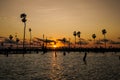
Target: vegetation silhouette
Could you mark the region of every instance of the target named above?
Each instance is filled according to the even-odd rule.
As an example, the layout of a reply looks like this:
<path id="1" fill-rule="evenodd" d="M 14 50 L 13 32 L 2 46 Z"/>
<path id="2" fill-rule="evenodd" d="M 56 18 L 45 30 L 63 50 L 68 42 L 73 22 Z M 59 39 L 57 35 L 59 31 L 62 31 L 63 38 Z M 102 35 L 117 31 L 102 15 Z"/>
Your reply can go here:
<path id="1" fill-rule="evenodd" d="M 20 38 L 16 38 L 17 50 L 18 48 L 18 44 L 20 40 L 18 39 Z"/>
<path id="2" fill-rule="evenodd" d="M 10 49 L 12 46 L 12 42 L 13 36 L 11 35 L 9 35 L 10 45 Z"/>
<path id="3" fill-rule="evenodd" d="M 94 44 L 95 46 L 95 42 L 96 34 L 92 34 L 92 38 L 94 39 Z"/>
<path id="4" fill-rule="evenodd" d="M 106 49 L 106 36 L 105 36 L 107 32 L 106 29 L 102 29 L 102 33 L 104 36 L 104 43 Z"/>
<path id="5" fill-rule="evenodd" d="M 28 16 L 24 13 L 23 12 L 20 16 L 21 19 L 22 17 L 22 20 L 21 20 L 24 24 L 24 29 L 23 42 L 23 51 L 25 48 L 25 38 L 26 26 L 26 20 L 27 22 L 26 16 Z"/>
<path id="6" fill-rule="evenodd" d="M 29 27 L 30 39 L 29 43 L 26 42 L 27 45 L 25 47 L 25 42 L 26 38 L 25 33 L 26 35 L 26 26 L 27 18 L 26 20 L 27 15 L 24 13 L 20 14 L 20 15 L 21 20 L 24 24 L 24 29 L 23 38 L 23 42 L 21 42 L 19 38 L 18 39 L 16 34 L 16 38 L 15 36 L 16 40 L 13 40 L 13 36 L 11 35 L 9 35 L 9 38 L 7 38 L 2 42 L 0 47 L 4 45 L 2 44 L 6 42 L 10 43 L 10 46 L 4 49 L 2 48 L 0 48 L 0 52 L 5 53 L 3 52 L 8 53 L 14 53 L 16 51 L 18 53 L 23 51 L 23 52 L 27 53 L 27 51 L 34 51 L 38 53 L 39 51 L 43 51 L 43 53 L 46 53 L 48 51 L 62 51 L 64 52 L 63 55 L 66 55 L 65 51 L 66 52 L 74 51 L 85 52 L 85 57 L 84 55 L 83 61 L 87 61 L 86 60 L 87 53 L 86 52 L 110 52 L 108 51 L 120 52 L 120 48 L 106 48 L 106 41 L 107 43 L 106 34 L 107 33 L 106 29 L 102 29 L 102 34 L 104 35 L 104 39 L 99 41 L 102 41 L 100 42 L 104 41 L 104 49 L 101 45 L 99 48 L 95 47 L 96 48 L 90 47 L 85 47 L 81 45 L 85 45 L 89 43 L 86 43 L 84 39 L 81 38 L 81 32 L 79 31 L 73 31 L 73 32 L 72 36 L 73 35 L 75 39 L 75 42 L 73 43 L 70 42 L 70 37 L 68 41 L 67 38 L 58 39 L 56 40 L 61 41 L 64 46 L 57 47 L 55 50 L 53 47 L 49 47 L 49 44 L 47 44 L 53 42 L 52 46 L 53 45 L 56 45 L 57 41 L 53 40 L 49 40 L 46 36 L 46 40 L 44 37 L 45 37 L 43 33 L 43 39 L 36 38 L 40 41 L 40 46 L 37 46 L 37 47 L 33 45 L 32 45 L 33 47 L 31 48 L 31 45 L 33 41 L 32 38 L 32 29 L 30 28 Z M 94 46 L 95 44 L 96 34 L 92 34 L 92 38 L 94 39 Z M 15 46 L 17 45 L 18 46 L 14 48 L 14 44 L 12 49 L 12 44 L 15 43 L 16 43 Z M 19 46 L 18 48 L 19 41 L 23 46 L 24 47 Z M 76 37 L 78 37 L 79 41 L 78 39 L 78 43 L 76 40 Z M 117 44 L 114 41 L 111 43 Z M 76 43 L 80 44 L 78 45 L 76 45 Z M 118 38 L 119 40 L 120 38 L 120 37 Z M 37 45 L 36 43 L 35 45 Z M 96 42 L 97 44 L 97 41 Z"/>
<path id="7" fill-rule="evenodd" d="M 31 48 L 31 44 L 32 36 L 31 32 L 32 30 L 33 29 L 29 28 L 30 36 L 30 50 Z"/>
<path id="8" fill-rule="evenodd" d="M 79 30 L 77 33 L 78 39 L 79 37 L 80 46 L 81 48 L 81 41 L 80 37 L 81 33 Z"/>
<path id="9" fill-rule="evenodd" d="M 75 46 L 74 46 L 76 49 L 76 40 L 77 32 L 75 31 L 74 30 L 73 35 L 75 38 Z"/>

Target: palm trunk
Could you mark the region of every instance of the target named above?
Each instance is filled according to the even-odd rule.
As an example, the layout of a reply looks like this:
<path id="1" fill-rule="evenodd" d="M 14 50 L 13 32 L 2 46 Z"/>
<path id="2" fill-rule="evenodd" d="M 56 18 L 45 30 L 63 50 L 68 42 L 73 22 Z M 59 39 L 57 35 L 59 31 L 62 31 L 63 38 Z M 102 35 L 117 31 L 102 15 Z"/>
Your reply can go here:
<path id="1" fill-rule="evenodd" d="M 79 36 L 80 44 L 80 49 L 81 47 L 81 40 Z"/>
<path id="2" fill-rule="evenodd" d="M 76 47 L 76 35 L 75 37 L 75 49 Z"/>
<path id="3" fill-rule="evenodd" d="M 43 42 L 42 46 L 44 49 L 44 33 L 43 36 Z"/>
<path id="4" fill-rule="evenodd" d="M 23 49 L 25 49 L 25 33 L 26 27 L 26 23 L 24 23 L 24 31 L 23 42 Z"/>
<path id="5" fill-rule="evenodd" d="M 104 39 L 105 47 L 106 49 L 106 38 L 104 34 Z"/>
<path id="6" fill-rule="evenodd" d="M 31 30 L 30 32 L 30 50 L 31 48 Z"/>
<path id="7" fill-rule="evenodd" d="M 94 47 L 95 45 L 95 37 L 94 39 Z"/>

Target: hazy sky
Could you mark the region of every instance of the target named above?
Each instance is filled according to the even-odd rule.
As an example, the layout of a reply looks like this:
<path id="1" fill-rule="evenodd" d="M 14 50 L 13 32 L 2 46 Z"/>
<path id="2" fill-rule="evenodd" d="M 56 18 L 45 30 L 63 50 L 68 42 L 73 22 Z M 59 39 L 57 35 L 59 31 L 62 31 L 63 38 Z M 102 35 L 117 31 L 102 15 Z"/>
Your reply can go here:
<path id="1" fill-rule="evenodd" d="M 17 32 L 19 37 L 22 37 L 23 33 L 23 23 L 21 22 L 20 15 L 22 13 L 26 13 L 27 15 L 27 27 L 26 32 L 29 39 L 29 35 L 28 28 L 32 28 L 32 32 L 34 37 L 42 37 L 43 34 L 49 38 L 60 38 L 65 37 L 69 38 L 69 37 L 73 38 L 73 31 L 81 31 L 81 37 L 87 39 L 91 38 L 91 36 L 94 32 L 97 36 L 97 39 L 102 38 L 103 38 L 102 33 L 101 35 L 101 31 L 104 27 L 107 31 L 107 38 L 111 38 L 115 40 L 116 39 L 117 41 L 117 37 L 120 37 L 120 0 L 0 0 L 0 36 L 7 36 L 11 34 L 14 35 L 16 34 Z"/>

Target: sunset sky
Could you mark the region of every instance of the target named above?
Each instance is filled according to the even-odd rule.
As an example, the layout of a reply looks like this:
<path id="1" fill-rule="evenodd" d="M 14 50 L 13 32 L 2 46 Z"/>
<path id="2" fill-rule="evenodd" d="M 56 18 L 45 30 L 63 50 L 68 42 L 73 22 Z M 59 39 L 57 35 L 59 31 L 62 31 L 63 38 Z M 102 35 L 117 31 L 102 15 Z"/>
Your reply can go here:
<path id="1" fill-rule="evenodd" d="M 12 35 L 18 34 L 19 35 L 17 36 L 22 38 L 23 34 L 23 30 L 24 26 L 22 22 L 21 21 L 20 14 L 22 13 L 26 13 L 27 15 L 27 22 L 26 35 L 28 39 L 29 37 L 29 33 L 28 29 L 31 28 L 32 30 L 32 36 L 34 37 L 38 37 L 42 38 L 43 33 L 47 38 L 52 39 L 62 38 L 64 37 L 73 39 L 73 31 L 80 31 L 81 33 L 81 37 L 85 39 L 92 39 L 91 36 L 91 35 L 95 33 L 97 36 L 96 40 L 97 39 L 103 38 L 103 36 L 101 32 L 101 30 L 105 28 L 107 31 L 106 37 L 109 39 L 115 40 L 119 40 L 116 38 L 120 37 L 120 0 L 0 0 L 0 36 L 4 36 L 7 37 L 11 34 Z"/>

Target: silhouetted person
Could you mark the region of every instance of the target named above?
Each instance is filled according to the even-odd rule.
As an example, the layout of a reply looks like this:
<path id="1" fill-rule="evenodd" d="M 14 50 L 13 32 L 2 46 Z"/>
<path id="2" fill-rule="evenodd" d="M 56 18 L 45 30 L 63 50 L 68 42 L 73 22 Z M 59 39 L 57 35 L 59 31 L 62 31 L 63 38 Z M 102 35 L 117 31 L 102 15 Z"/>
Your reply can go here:
<path id="1" fill-rule="evenodd" d="M 26 54 L 23 54 L 23 58 L 24 56 Z"/>
<path id="2" fill-rule="evenodd" d="M 6 57 L 8 57 L 8 53 L 6 53 Z"/>
<path id="3" fill-rule="evenodd" d="M 87 61 L 85 59 L 84 64 L 87 65 Z"/>
<path id="4" fill-rule="evenodd" d="M 63 52 L 64 57 L 66 54 L 66 52 Z"/>
<path id="5" fill-rule="evenodd" d="M 85 52 L 85 54 L 83 58 L 84 63 L 86 64 L 86 62 L 87 52 Z"/>

